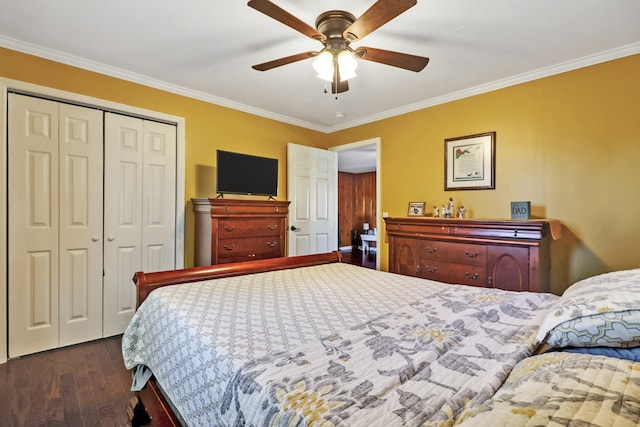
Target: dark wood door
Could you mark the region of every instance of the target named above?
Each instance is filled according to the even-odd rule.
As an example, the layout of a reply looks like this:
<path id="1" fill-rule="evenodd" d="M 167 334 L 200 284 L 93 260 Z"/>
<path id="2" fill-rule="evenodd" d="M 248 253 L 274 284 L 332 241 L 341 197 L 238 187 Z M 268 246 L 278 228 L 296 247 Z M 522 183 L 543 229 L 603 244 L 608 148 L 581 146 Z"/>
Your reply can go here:
<path id="1" fill-rule="evenodd" d="M 340 172 L 338 174 L 338 209 L 339 243 L 339 247 L 348 246 L 356 243 L 352 242 L 353 232 L 357 236 L 363 232 L 363 224 L 368 222 L 370 229 L 376 228 L 376 173 L 374 172 L 356 174 Z"/>

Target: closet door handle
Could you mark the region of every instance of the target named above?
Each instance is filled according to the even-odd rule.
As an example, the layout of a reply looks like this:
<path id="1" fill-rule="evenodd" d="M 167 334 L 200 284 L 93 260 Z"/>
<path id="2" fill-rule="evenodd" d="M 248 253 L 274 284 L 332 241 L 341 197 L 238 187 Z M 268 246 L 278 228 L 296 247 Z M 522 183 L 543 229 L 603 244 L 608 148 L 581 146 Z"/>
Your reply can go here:
<path id="1" fill-rule="evenodd" d="M 96 236 L 94 236 L 90 239 L 94 242 L 98 242 L 100 239 L 100 237 Z"/>
<path id="2" fill-rule="evenodd" d="M 114 236 L 110 236 L 106 238 L 108 239 L 107 240 L 110 242 L 115 240 L 115 237 Z"/>

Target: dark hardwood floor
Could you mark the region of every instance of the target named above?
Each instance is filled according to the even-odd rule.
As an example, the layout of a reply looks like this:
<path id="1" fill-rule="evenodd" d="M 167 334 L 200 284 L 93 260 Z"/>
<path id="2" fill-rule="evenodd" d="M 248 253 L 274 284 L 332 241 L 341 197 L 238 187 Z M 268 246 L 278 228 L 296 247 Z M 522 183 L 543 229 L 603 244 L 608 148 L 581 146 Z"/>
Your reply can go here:
<path id="1" fill-rule="evenodd" d="M 341 253 L 343 258 L 343 262 L 361 266 L 367 268 L 376 269 L 376 251 L 368 251 L 367 253 L 363 253 L 363 251 L 358 249 L 354 249 L 350 251 L 343 250 Z"/>
<path id="2" fill-rule="evenodd" d="M 0 366 L 0 426 L 129 426 L 127 411 L 129 403 L 134 394 L 131 390 L 131 376 L 124 366 L 121 351 L 121 337 L 118 336 L 12 359 Z"/>

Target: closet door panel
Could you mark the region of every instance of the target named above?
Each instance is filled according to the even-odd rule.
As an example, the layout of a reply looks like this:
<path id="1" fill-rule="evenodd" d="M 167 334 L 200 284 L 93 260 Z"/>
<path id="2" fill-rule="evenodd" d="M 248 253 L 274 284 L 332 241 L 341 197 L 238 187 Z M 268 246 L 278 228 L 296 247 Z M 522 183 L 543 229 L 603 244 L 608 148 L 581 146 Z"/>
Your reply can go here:
<path id="1" fill-rule="evenodd" d="M 103 251 L 102 244 L 103 222 L 102 214 L 103 194 L 103 126 L 102 111 L 64 104 L 60 104 L 60 243 L 60 346 L 69 345 L 102 337 L 102 269 Z"/>
<path id="2" fill-rule="evenodd" d="M 169 270 L 175 268 L 175 204 L 176 190 L 175 186 L 176 166 L 176 126 L 156 122 L 144 121 L 144 139 L 143 172 L 144 176 L 143 197 L 142 263 L 144 271 L 154 271 Z"/>
<path id="3" fill-rule="evenodd" d="M 8 228 L 9 356 L 13 357 L 58 347 L 58 257 L 58 106 L 55 102 L 9 93 L 8 176 Z"/>
<path id="4" fill-rule="evenodd" d="M 132 282 L 133 274 L 141 269 L 142 209 L 143 200 L 142 185 L 143 179 L 142 170 L 143 148 L 143 120 L 111 113 L 105 113 L 105 166 L 104 225 L 105 240 L 104 245 L 104 291 L 103 336 L 110 336 L 123 332 L 135 311 L 136 299 L 135 287 Z"/>

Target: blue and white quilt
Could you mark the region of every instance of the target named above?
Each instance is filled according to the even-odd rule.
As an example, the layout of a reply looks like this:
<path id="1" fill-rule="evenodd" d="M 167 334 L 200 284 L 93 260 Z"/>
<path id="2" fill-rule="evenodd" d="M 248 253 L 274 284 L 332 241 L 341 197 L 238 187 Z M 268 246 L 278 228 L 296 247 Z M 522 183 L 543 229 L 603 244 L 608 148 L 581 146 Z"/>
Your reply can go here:
<path id="1" fill-rule="evenodd" d="M 138 310 L 123 337 L 124 362 L 129 370 L 143 365 L 149 368 L 189 426 L 235 425 L 256 426 L 420 426 L 452 424 L 461 411 L 477 406 L 492 396 L 516 364 L 532 354 L 537 329 L 555 296 L 549 294 L 521 293 L 441 283 L 340 264 L 331 264 L 160 288 L 151 293 Z"/>

